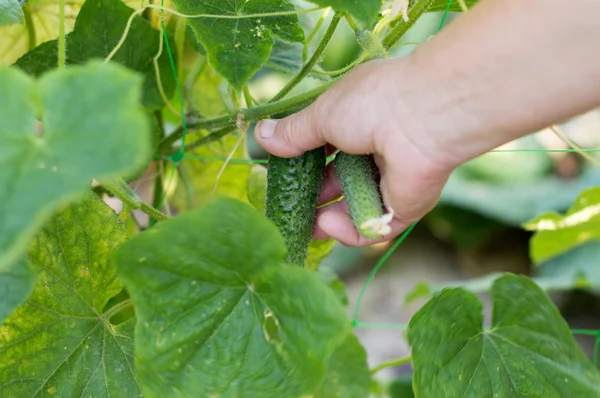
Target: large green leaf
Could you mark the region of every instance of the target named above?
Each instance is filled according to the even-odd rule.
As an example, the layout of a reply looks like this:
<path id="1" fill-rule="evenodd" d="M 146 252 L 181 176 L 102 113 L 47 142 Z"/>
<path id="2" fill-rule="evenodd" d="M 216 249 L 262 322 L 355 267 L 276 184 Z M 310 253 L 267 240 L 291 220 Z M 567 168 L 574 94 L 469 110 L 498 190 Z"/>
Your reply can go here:
<path id="1" fill-rule="evenodd" d="M 5 25 L 18 24 L 16 23 L 22 24 L 24 21 L 24 17 L 21 5 L 17 0 L 0 0 L 0 27 Z"/>
<path id="2" fill-rule="evenodd" d="M 17 68 L 0 68 L 0 170 L 0 254 L 0 270 L 6 270 L 10 263 L 21 257 L 28 241 L 48 217 L 62 205 L 84 193 L 93 179 L 110 178 L 133 170 L 148 160 L 150 141 L 148 119 L 140 103 L 141 79 L 120 65 L 93 63 L 84 66 L 76 66 L 50 72 L 41 78 L 38 83 Z M 41 124 L 36 124 L 38 114 L 42 114 Z"/>
<path id="3" fill-rule="evenodd" d="M 367 398 L 370 396 L 371 380 L 366 353 L 358 338 L 353 334 L 349 334 L 345 341 L 335 350 L 328 363 L 326 375 L 314 398 Z"/>
<path id="4" fill-rule="evenodd" d="M 72 64 L 81 64 L 91 59 L 99 58 L 104 59 L 113 50 L 124 33 L 127 22 L 134 10 L 126 5 L 120 0 L 87 0 L 82 7 L 76 20 L 74 30 L 66 37 L 67 53 L 67 63 Z M 141 73 L 144 77 L 143 95 L 142 100 L 146 108 L 159 109 L 165 105 L 158 89 L 153 59 L 158 52 L 160 32 L 152 28 L 149 22 L 141 18 L 135 18 L 123 46 L 111 59 Z M 31 74 L 38 76 L 57 66 L 57 40 L 43 43 L 19 59 L 16 65 Z M 164 51 L 158 61 L 160 77 L 166 95 L 169 99 L 174 91 L 175 84 L 167 53 Z M 171 51 L 175 52 L 175 46 L 171 46 Z"/>
<path id="5" fill-rule="evenodd" d="M 283 263 L 285 244 L 276 227 L 249 205 L 230 198 L 224 198 L 204 207 L 160 223 L 125 243 L 114 255 L 118 270 L 134 302 L 137 319 L 135 342 L 138 377 L 147 397 L 184 396 L 219 396 L 254 397 L 307 396 L 315 392 L 324 376 L 328 359 L 336 348 L 352 330 L 343 306 L 334 293 L 314 273 Z"/>
<path id="6" fill-rule="evenodd" d="M 284 0 L 234 0 L 230 1 L 214 0 L 173 0 L 180 12 L 191 15 L 198 14 L 220 15 L 228 18 L 193 18 L 187 19 L 198 39 L 207 52 L 210 62 L 218 73 L 225 77 L 233 87 L 239 90 L 267 60 L 274 42 L 273 36 L 291 42 L 302 42 L 304 38 L 304 33 L 298 22 L 297 15 L 288 15 L 252 17 L 247 16 L 257 14 L 264 14 L 293 11 L 294 7 Z"/>
<path id="7" fill-rule="evenodd" d="M 448 8 L 449 2 L 450 4 L 449 11 L 454 12 L 459 12 L 463 10 L 457 0 L 434 0 L 433 4 L 430 7 L 429 12 L 440 12 L 444 11 Z M 470 8 L 476 4 L 480 0 L 464 0 L 465 5 Z"/>
<path id="8" fill-rule="evenodd" d="M 87 198 L 57 214 L 40 232 L 34 240 L 28 257 L 41 278 L 28 301 L 8 318 L 0 328 L 0 396 L 21 398 L 46 396 L 69 397 L 141 397 L 134 374 L 132 351 L 133 319 L 114 327 L 102 310 L 108 300 L 123 288 L 109 262 L 110 253 L 126 239 L 126 233 L 116 214 L 96 196 L 89 194 Z"/>
<path id="9" fill-rule="evenodd" d="M 0 270 L 0 299 L 0 323 L 27 299 L 34 287 L 36 280 L 35 275 L 27 263 L 26 258 L 13 263 L 5 270 Z"/>
<path id="10" fill-rule="evenodd" d="M 478 397 L 487 396 L 510 397 L 595 397 L 600 395 L 600 374 L 585 356 L 574 340 L 566 323 L 545 293 L 527 278 L 509 274 L 496 280 L 492 288 L 493 310 L 491 330 L 483 330 L 482 304 L 475 295 L 460 288 L 444 290 L 431 299 L 410 321 L 408 333 L 408 339 L 413 351 L 414 381 L 415 396 L 427 397 L 436 396 L 443 391 L 443 396 Z"/>
<path id="11" fill-rule="evenodd" d="M 600 188 L 592 188 L 584 191 L 577 199 L 569 211 L 564 215 L 549 213 L 536 218 L 524 225 L 524 229 L 536 231 L 530 242 L 530 254 L 533 261 L 539 263 L 591 240 L 600 240 Z"/>

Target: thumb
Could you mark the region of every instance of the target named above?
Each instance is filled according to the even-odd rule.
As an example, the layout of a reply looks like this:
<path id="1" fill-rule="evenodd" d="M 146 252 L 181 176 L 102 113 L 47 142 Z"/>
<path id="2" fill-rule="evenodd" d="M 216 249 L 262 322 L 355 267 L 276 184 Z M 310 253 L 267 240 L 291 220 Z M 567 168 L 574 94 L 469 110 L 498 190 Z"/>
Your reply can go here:
<path id="1" fill-rule="evenodd" d="M 298 156 L 310 150 L 317 148 L 326 144 L 324 137 L 317 121 L 314 115 L 314 106 L 310 106 L 297 113 L 280 120 L 263 120 L 256 125 L 254 132 L 256 141 L 268 152 L 280 157 L 287 158 Z"/>

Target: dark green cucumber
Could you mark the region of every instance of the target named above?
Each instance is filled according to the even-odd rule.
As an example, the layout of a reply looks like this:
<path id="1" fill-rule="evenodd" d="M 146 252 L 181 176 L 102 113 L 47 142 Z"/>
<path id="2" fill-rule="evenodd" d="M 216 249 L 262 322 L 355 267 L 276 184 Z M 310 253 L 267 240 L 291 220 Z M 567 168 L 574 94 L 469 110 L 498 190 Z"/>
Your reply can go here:
<path id="1" fill-rule="evenodd" d="M 317 202 L 323 179 L 326 162 L 326 156 L 325 147 L 321 147 L 294 158 L 281 158 L 271 155 L 269 161 L 267 181 L 266 216 L 278 226 L 287 246 L 286 262 L 304 267 L 308 252 L 308 247 L 312 239 Z"/>
<path id="2" fill-rule="evenodd" d="M 372 156 L 368 155 L 351 155 L 340 151 L 336 156 L 334 162 L 336 173 L 340 181 L 355 227 L 361 235 L 373 239 L 378 238 L 389 233 L 389 223 L 392 217 L 385 213 L 379 186 L 379 172 Z"/>

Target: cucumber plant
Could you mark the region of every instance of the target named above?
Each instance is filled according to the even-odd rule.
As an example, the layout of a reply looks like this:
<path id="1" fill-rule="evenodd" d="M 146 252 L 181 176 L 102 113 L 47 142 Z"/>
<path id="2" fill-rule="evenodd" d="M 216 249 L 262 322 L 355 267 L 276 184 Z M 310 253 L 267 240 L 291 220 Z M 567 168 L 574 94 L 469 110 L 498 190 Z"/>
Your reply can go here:
<path id="1" fill-rule="evenodd" d="M 142 2 L 130 0 L 0 0 L 0 219 L 0 397 L 272 397 L 365 398 L 373 394 L 397 394 L 379 390 L 376 371 L 410 359 L 381 364 L 369 371 L 368 355 L 347 316 L 349 301 L 341 281 L 331 271 L 316 268 L 335 242 L 311 240 L 317 201 L 326 161 L 324 147 L 292 159 L 253 159 L 249 132 L 256 121 L 301 109 L 331 87 L 344 72 L 369 59 L 393 56 L 391 50 L 420 17 L 430 12 L 458 11 L 476 1 L 413 0 L 405 11 L 406 1 L 280 0 Z M 491 329 L 483 329 L 482 303 L 464 289 L 447 289 L 435 295 L 410 321 L 407 338 L 412 348 L 413 388 L 416 397 L 446 396 L 559 397 L 600 395 L 600 375 L 575 342 L 567 326 L 545 292 L 527 278 L 507 274 L 493 283 L 494 315 Z M 335 164 L 358 229 L 368 235 L 383 233 L 390 216 L 384 213 L 371 157 L 338 153 Z M 338 38 L 340 28 L 356 32 L 354 62 L 337 71 L 323 70 L 321 62 Z M 542 232 L 535 239 L 535 257 L 564 252 L 564 247 L 544 252 L 554 234 Z"/>

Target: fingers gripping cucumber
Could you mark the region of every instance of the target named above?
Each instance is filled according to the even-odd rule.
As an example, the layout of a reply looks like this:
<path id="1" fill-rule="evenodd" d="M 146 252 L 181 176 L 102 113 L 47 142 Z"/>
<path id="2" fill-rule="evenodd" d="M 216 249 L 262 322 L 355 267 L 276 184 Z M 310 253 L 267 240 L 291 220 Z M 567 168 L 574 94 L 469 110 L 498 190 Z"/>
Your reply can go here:
<path id="1" fill-rule="evenodd" d="M 325 147 L 321 147 L 294 158 L 281 158 L 271 155 L 269 159 L 267 182 L 266 216 L 278 226 L 287 246 L 286 262 L 304 267 L 308 252 L 308 247 L 312 239 L 317 202 L 323 179 L 326 162 L 326 156 Z"/>
<path id="2" fill-rule="evenodd" d="M 393 217 L 393 212 L 385 213 L 379 186 L 378 169 L 371 155 L 351 155 L 340 151 L 333 162 L 349 207 L 350 213 L 355 226 L 360 234 L 371 239 L 375 239 L 392 232 L 389 224 Z"/>

